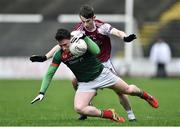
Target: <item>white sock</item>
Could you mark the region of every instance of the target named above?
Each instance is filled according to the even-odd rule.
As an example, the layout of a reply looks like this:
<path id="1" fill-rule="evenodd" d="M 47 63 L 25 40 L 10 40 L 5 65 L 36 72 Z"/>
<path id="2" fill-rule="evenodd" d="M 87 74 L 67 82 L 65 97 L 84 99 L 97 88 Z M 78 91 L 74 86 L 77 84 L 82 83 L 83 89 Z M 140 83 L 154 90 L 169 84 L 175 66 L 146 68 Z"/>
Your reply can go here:
<path id="1" fill-rule="evenodd" d="M 128 116 L 128 119 L 131 120 L 135 120 L 136 119 L 134 114 L 132 110 L 128 110 L 127 112 Z"/>
<path id="2" fill-rule="evenodd" d="M 128 110 L 127 113 L 128 114 L 132 114 L 134 112 L 132 110 Z"/>

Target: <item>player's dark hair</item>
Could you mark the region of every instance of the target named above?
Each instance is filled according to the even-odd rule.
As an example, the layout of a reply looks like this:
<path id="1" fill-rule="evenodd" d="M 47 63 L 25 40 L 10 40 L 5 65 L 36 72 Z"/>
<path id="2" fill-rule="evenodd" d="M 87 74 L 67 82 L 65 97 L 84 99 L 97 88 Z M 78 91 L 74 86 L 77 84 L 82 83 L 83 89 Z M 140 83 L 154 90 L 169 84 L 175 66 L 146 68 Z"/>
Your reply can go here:
<path id="1" fill-rule="evenodd" d="M 71 37 L 70 32 L 68 30 L 61 28 L 62 29 L 58 29 L 56 35 L 55 34 L 55 39 L 58 41 L 62 41 L 64 39 L 70 39 Z"/>
<path id="2" fill-rule="evenodd" d="M 92 18 L 94 15 L 94 10 L 91 6 L 87 5 L 83 5 L 80 9 L 79 15 L 82 16 L 87 19 L 90 18 Z"/>

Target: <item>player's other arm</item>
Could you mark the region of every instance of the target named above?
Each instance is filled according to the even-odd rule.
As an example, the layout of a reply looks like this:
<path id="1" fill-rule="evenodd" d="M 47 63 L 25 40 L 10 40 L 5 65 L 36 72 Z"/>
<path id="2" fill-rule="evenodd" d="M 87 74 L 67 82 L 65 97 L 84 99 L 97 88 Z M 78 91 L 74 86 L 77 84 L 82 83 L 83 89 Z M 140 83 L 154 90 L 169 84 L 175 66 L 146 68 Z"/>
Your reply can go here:
<path id="1" fill-rule="evenodd" d="M 87 36 L 85 36 L 84 40 L 86 43 L 89 51 L 94 55 L 98 55 L 100 53 L 100 49 L 98 45 L 91 39 Z"/>
<path id="2" fill-rule="evenodd" d="M 61 46 L 57 45 L 55 46 L 45 55 L 47 59 L 49 59 L 53 57 L 54 53 L 60 49 L 60 47 Z"/>
<path id="3" fill-rule="evenodd" d="M 60 51 L 58 51 L 53 58 L 53 62 L 52 63 L 49 67 L 44 77 L 43 78 L 41 85 L 41 86 L 38 96 L 34 98 L 32 102 L 31 100 L 31 104 L 35 103 L 37 101 L 41 101 L 44 97 L 44 95 L 48 88 L 54 75 L 58 68 L 61 61 L 60 60 Z"/>
<path id="4" fill-rule="evenodd" d="M 114 35 L 121 38 L 122 39 L 126 42 L 130 42 L 134 40 L 135 38 L 136 40 L 136 35 L 134 34 L 127 35 L 126 33 L 115 28 L 112 28 L 110 32 L 110 34 Z"/>
<path id="5" fill-rule="evenodd" d="M 53 58 L 54 53 L 59 49 L 60 49 L 59 45 L 54 46 L 46 55 L 32 55 L 30 58 L 31 61 L 34 62 L 43 62 L 51 58 L 52 56 Z"/>

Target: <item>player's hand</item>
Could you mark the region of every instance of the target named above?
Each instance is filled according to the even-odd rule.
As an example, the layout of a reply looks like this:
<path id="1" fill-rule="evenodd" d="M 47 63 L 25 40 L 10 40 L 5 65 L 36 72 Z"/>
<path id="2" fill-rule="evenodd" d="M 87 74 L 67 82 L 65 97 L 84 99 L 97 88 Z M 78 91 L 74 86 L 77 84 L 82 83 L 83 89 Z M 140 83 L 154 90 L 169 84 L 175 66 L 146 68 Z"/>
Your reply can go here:
<path id="1" fill-rule="evenodd" d="M 44 93 L 41 93 L 41 91 L 37 97 L 34 97 L 36 98 L 32 100 L 31 103 L 32 104 L 38 101 L 42 101 L 42 100 L 44 97 Z"/>
<path id="2" fill-rule="evenodd" d="M 85 34 L 81 31 L 72 31 L 71 34 L 72 38 L 71 39 L 71 43 L 77 42 L 79 39 L 84 39 L 85 38 Z"/>
<path id="3" fill-rule="evenodd" d="M 135 34 L 131 34 L 128 36 L 123 38 L 124 41 L 126 42 L 130 42 L 137 38 Z"/>
<path id="4" fill-rule="evenodd" d="M 31 61 L 34 62 L 43 62 L 47 60 L 47 57 L 45 56 L 36 55 L 32 55 L 30 58 Z"/>

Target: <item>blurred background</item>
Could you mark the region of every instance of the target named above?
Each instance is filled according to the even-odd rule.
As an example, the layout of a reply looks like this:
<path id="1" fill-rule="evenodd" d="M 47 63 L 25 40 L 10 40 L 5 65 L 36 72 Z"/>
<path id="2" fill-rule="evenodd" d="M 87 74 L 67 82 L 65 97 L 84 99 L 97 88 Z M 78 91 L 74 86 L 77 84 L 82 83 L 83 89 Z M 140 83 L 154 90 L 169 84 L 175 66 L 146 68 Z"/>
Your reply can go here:
<path id="1" fill-rule="evenodd" d="M 78 16 L 79 8 L 84 4 L 90 4 L 94 9 L 98 19 L 109 23 L 116 28 L 127 32 L 128 34 L 135 33 L 138 37 L 132 44 L 126 44 L 120 39 L 115 37 L 111 37 L 112 45 L 112 61 L 118 73 L 123 76 L 132 76 L 149 77 L 156 76 L 157 65 L 150 60 L 150 51 L 153 45 L 157 40 L 159 38 L 163 39 L 169 45 L 171 52 L 171 58 L 166 67 L 167 72 L 167 76 L 174 77 L 180 76 L 180 14 L 179 16 L 180 8 L 180 0 L 149 0 L 151 1 L 143 0 L 109 0 L 111 1 L 103 0 L 73 0 L 75 1 L 59 0 L 0 0 L 0 78 L 41 78 L 51 60 L 43 63 L 31 63 L 28 58 L 33 54 L 38 54 L 42 55 L 48 52 L 56 43 L 54 36 L 58 28 L 65 28 L 72 30 L 75 23 L 80 21 Z M 72 78 L 73 76 L 71 72 L 62 64 L 55 78 Z"/>

